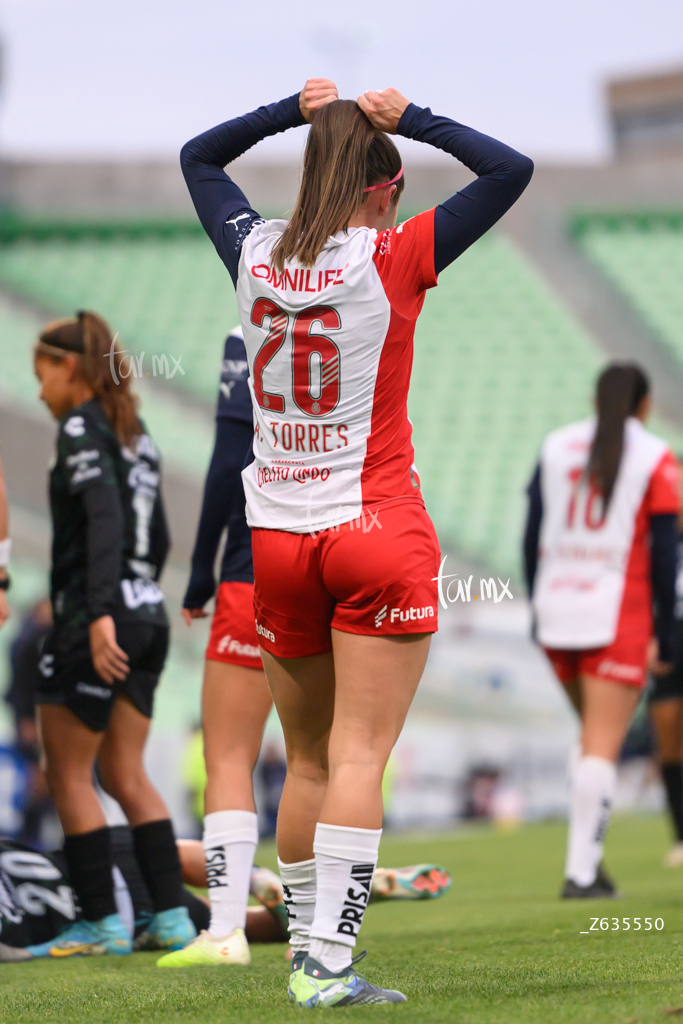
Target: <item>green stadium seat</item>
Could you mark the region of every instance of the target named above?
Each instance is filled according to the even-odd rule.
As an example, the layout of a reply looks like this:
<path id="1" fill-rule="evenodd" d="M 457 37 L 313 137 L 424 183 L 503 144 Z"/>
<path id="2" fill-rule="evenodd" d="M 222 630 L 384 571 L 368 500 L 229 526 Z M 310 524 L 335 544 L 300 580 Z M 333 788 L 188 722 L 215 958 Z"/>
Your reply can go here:
<path id="1" fill-rule="evenodd" d="M 657 332 L 676 358 L 683 364 L 683 223 L 681 218 L 654 215 L 637 218 L 627 216 L 620 218 L 585 217 L 579 237 L 580 245 L 588 255 L 625 295 L 652 329 Z"/>

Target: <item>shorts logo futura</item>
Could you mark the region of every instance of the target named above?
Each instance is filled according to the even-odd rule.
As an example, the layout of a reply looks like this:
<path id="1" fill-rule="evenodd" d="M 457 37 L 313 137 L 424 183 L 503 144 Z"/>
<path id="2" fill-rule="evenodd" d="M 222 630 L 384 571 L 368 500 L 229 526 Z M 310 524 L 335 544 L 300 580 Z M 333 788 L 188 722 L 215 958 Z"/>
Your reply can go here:
<path id="1" fill-rule="evenodd" d="M 265 627 L 256 622 L 256 633 L 263 637 L 275 643 L 275 637 L 273 632 L 269 630 Z"/>
<path id="2" fill-rule="evenodd" d="M 398 608 L 392 608 L 390 618 L 391 623 L 399 619 L 401 622 L 419 619 L 434 617 L 435 613 L 433 606 L 425 606 L 421 608 L 411 607 L 405 610 Z"/>
<path id="3" fill-rule="evenodd" d="M 396 621 L 405 622 L 434 617 L 435 611 L 433 606 L 425 606 L 420 608 L 412 607 L 404 610 L 397 607 L 392 608 L 389 616 L 391 625 Z M 375 627 L 380 628 L 383 622 L 387 618 L 388 612 L 388 605 L 384 605 L 375 616 Z"/>
<path id="4" fill-rule="evenodd" d="M 229 634 L 225 634 L 217 645 L 218 652 L 222 654 L 226 653 L 235 654 L 241 656 L 256 658 L 260 656 L 258 647 L 247 643 L 243 644 Z"/>

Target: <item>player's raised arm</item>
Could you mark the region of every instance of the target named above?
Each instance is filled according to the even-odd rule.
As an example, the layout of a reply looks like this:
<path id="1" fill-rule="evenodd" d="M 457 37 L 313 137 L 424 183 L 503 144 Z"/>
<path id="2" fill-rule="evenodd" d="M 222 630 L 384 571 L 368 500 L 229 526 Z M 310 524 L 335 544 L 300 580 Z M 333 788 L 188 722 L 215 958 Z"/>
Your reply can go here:
<path id="1" fill-rule="evenodd" d="M 410 102 L 394 88 L 379 92 L 368 91 L 358 98 L 358 103 L 377 129 L 429 144 L 454 156 L 477 175 L 477 179 L 436 208 L 434 226 L 435 272 L 439 273 L 496 223 L 521 195 L 532 177 L 533 161 L 504 144 L 446 117 L 433 114 L 430 108 L 422 108 Z"/>
<path id="2" fill-rule="evenodd" d="M 181 167 L 199 218 L 235 282 L 241 245 L 252 224 L 259 216 L 237 184 L 225 173 L 224 168 L 263 139 L 307 123 L 316 110 L 338 97 L 336 86 L 328 79 L 309 79 L 301 92 L 214 127 L 186 143 L 181 150 Z"/>

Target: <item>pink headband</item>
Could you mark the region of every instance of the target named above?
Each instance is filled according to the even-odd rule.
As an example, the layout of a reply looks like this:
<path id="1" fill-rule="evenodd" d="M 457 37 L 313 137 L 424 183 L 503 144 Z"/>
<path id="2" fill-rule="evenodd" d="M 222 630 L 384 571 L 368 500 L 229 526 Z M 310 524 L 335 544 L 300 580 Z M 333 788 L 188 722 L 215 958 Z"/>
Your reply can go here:
<path id="1" fill-rule="evenodd" d="M 364 188 L 363 191 L 365 193 L 379 189 L 383 189 L 392 185 L 399 181 L 402 177 L 404 172 L 402 165 L 399 171 L 396 176 L 389 181 L 385 183 L 375 185 Z"/>

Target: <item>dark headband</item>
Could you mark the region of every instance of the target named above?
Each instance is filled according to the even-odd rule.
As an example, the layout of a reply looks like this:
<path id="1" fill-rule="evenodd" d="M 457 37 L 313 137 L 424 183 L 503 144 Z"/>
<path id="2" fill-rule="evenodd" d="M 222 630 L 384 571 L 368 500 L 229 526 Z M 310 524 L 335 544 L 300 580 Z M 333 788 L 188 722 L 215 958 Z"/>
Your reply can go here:
<path id="1" fill-rule="evenodd" d="M 83 322 L 84 312 L 79 310 L 76 317 L 76 321 L 67 321 L 48 333 L 47 337 L 40 335 L 39 345 L 42 351 L 52 350 L 49 354 L 62 354 L 67 353 L 84 355 L 86 350 Z"/>

